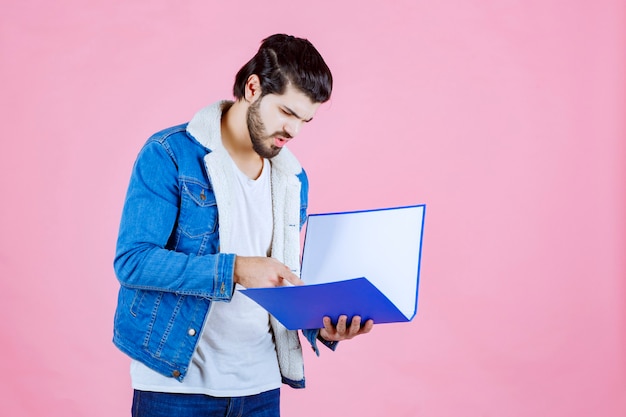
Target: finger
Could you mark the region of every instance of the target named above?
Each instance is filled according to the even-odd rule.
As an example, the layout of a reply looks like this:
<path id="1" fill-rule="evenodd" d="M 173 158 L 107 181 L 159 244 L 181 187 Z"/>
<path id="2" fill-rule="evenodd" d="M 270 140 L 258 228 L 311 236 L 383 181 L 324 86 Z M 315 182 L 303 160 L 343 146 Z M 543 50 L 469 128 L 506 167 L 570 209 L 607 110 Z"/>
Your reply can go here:
<path id="1" fill-rule="evenodd" d="M 353 316 L 351 320 L 351 322 L 349 330 L 349 334 L 350 336 L 354 336 L 358 334 L 361 328 L 361 317 L 359 316 Z"/>
<path id="2" fill-rule="evenodd" d="M 300 285 L 304 285 L 304 282 L 296 275 L 292 272 L 286 268 L 285 267 L 285 271 L 279 277 L 286 280 L 293 285 L 299 286 Z"/>
<path id="3" fill-rule="evenodd" d="M 341 315 L 338 320 L 336 328 L 337 333 L 341 334 L 339 335 L 344 335 L 346 331 L 346 326 L 347 316 L 345 315 Z"/>
<path id="4" fill-rule="evenodd" d="M 372 319 L 368 319 L 370 320 L 367 320 L 364 326 L 360 329 L 360 333 L 363 334 L 365 334 L 371 331 L 373 327 L 374 323 Z"/>
<path id="5" fill-rule="evenodd" d="M 329 335 L 335 332 L 334 331 L 332 323 L 331 318 L 327 316 L 325 316 L 324 318 L 323 316 L 323 321 L 324 329 L 328 335 Z"/>

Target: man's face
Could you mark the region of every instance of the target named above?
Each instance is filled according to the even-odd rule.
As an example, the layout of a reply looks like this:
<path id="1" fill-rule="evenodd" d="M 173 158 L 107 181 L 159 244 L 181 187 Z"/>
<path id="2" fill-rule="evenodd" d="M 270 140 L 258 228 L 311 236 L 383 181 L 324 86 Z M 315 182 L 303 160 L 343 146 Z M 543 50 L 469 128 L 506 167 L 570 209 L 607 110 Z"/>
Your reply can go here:
<path id="1" fill-rule="evenodd" d="M 247 121 L 248 129 L 254 150 L 263 158 L 272 158 L 277 155 L 285 144 L 297 135 L 303 124 L 308 122 L 312 119 L 320 104 L 312 102 L 305 94 L 289 85 L 283 95 L 270 94 L 261 96 L 250 105 L 247 114 Z"/>

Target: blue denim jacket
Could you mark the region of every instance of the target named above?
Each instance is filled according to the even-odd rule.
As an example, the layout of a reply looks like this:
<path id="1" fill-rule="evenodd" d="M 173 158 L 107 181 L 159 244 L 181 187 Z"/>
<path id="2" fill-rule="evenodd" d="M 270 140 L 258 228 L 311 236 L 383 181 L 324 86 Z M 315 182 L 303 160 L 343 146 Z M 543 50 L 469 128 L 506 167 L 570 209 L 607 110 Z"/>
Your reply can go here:
<path id="1" fill-rule="evenodd" d="M 164 375 L 183 381 L 212 302 L 229 302 L 234 290 L 233 274 L 235 254 L 220 253 L 220 235 L 228 223 L 227 213 L 222 207 L 228 207 L 228 180 L 221 177 L 220 164 L 228 155 L 221 145 L 220 122 L 222 109 L 230 103 L 220 102 L 201 110 L 189 123 L 169 128 L 155 134 L 143 146 L 134 165 L 121 220 L 114 266 L 121 287 L 114 322 L 113 343 L 126 354 Z M 295 273 L 299 273 L 299 231 L 306 219 L 308 183 L 305 173 L 286 148 L 272 160 L 272 188 L 288 190 L 273 197 L 275 205 L 285 206 L 284 233 L 278 234 L 292 237 L 273 242 L 272 255 L 289 266 Z M 283 382 L 298 388 L 304 387 L 304 376 L 299 338 L 272 319 Z M 318 329 L 302 331 L 318 355 L 316 343 Z M 299 192 L 299 206 L 294 208 L 284 203 L 295 190 Z M 296 224 L 292 224 L 288 213 L 295 210 Z M 274 248 L 288 247 L 275 255 Z M 298 239 L 298 246 L 294 248 L 293 239 Z M 332 350 L 335 343 L 325 343 Z"/>

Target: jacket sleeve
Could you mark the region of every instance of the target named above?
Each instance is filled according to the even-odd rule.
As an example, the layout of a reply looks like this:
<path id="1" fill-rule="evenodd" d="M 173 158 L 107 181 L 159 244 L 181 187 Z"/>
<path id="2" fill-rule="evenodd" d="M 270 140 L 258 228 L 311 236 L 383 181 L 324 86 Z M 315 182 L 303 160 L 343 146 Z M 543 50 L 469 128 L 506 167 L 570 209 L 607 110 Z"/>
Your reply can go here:
<path id="1" fill-rule="evenodd" d="M 173 231 L 179 211 L 180 199 L 177 164 L 174 156 L 164 144 L 158 141 L 149 141 L 140 152 L 134 166 L 123 210 L 115 255 L 114 268 L 118 279 L 121 285 L 131 288 L 152 290 L 199 296 L 213 300 L 230 300 L 233 292 L 233 274 L 235 255 L 219 253 L 200 256 L 178 252 L 166 249 L 166 245 Z"/>

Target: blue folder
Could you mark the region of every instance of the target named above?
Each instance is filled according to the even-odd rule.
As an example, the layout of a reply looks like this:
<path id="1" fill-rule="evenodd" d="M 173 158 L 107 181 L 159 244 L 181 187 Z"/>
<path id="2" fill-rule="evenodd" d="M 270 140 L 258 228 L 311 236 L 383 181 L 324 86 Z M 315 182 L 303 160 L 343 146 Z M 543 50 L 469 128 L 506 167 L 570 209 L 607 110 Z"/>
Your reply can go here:
<path id="1" fill-rule="evenodd" d="M 370 210 L 309 215 L 304 246 L 301 278 L 307 285 L 266 288 L 251 288 L 240 291 L 259 304 L 290 330 L 317 328 L 323 327 L 323 317 L 328 315 L 335 324 L 340 315 L 351 317 L 358 315 L 365 321 L 371 318 L 376 324 L 412 321 L 417 311 L 417 301 L 425 205 Z"/>

